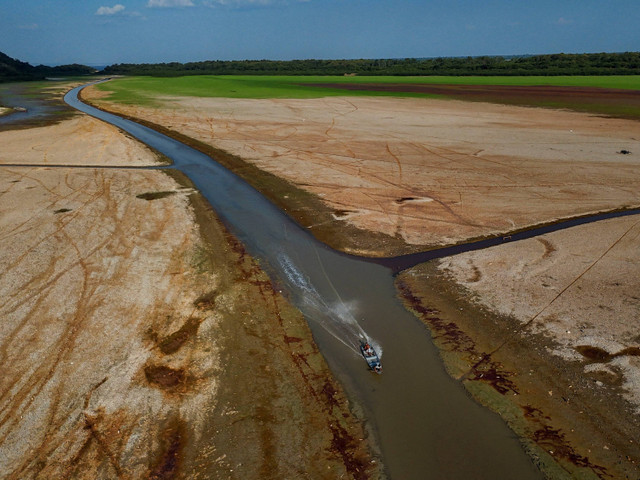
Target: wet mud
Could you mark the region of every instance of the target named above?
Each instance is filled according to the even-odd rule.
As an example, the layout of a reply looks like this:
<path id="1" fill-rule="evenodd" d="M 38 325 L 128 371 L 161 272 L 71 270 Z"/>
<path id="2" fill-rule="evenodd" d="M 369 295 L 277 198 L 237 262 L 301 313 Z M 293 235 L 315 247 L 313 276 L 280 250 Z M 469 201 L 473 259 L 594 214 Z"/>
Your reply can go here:
<path id="1" fill-rule="evenodd" d="M 19 129 L 31 128 L 60 122 L 78 114 L 64 102 L 58 90 L 62 88 L 67 88 L 69 82 L 46 82 L 47 89 L 42 89 L 43 82 L 20 82 L 16 83 L 0 84 L 0 106 L 5 106 L 13 108 L 13 112 L 5 115 L 0 115 L 0 130 Z"/>

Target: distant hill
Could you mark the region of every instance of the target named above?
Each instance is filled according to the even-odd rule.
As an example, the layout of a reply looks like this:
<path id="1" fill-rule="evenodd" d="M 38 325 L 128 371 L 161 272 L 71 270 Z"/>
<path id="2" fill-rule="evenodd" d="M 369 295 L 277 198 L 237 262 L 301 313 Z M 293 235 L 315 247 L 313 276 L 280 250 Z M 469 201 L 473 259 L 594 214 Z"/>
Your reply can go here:
<path id="1" fill-rule="evenodd" d="M 1 52 L 0 53 L 0 81 L 25 80 L 30 80 L 37 76 L 37 73 L 34 67 L 29 64 L 12 58 Z"/>
<path id="2" fill-rule="evenodd" d="M 52 67 L 41 65 L 37 66 L 33 66 L 28 63 L 12 58 L 0 51 L 0 82 L 18 81 L 39 80 L 52 76 L 65 76 L 86 75 L 96 73 L 96 69 L 91 67 L 75 64 Z"/>

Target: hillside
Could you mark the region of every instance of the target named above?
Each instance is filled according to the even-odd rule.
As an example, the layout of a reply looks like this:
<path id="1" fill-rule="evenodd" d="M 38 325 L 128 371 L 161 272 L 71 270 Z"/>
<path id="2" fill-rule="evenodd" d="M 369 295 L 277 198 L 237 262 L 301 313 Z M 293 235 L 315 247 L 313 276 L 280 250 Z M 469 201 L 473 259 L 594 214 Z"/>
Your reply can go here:
<path id="1" fill-rule="evenodd" d="M 0 82 L 38 80 L 43 79 L 48 76 L 59 75 L 85 75 L 95 73 L 95 69 L 87 66 L 76 64 L 66 65 L 51 67 L 43 65 L 33 66 L 28 63 L 12 58 L 0 51 Z"/>
<path id="2" fill-rule="evenodd" d="M 37 72 L 35 68 L 29 64 L 12 58 L 1 52 L 0 53 L 0 81 L 29 80 L 37 78 Z"/>

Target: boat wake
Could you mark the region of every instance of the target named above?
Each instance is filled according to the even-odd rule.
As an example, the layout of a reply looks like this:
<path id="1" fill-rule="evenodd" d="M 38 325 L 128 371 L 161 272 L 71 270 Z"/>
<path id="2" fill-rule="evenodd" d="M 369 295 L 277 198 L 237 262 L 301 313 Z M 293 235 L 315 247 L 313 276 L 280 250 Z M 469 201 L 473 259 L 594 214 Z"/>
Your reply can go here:
<path id="1" fill-rule="evenodd" d="M 325 330 L 355 353 L 360 354 L 359 345 L 362 340 L 367 341 L 376 347 L 377 353 L 381 356 L 382 350 L 378 344 L 371 339 L 360 325 L 356 319 L 358 308 L 357 301 L 343 300 L 336 291 L 327 275 L 323 272 L 327 281 L 334 293 L 322 295 L 311 281 L 309 277 L 300 271 L 288 255 L 281 253 L 277 258 L 282 275 L 281 276 L 293 301 L 306 317 L 322 326 Z M 320 266 L 323 271 L 321 262 Z"/>

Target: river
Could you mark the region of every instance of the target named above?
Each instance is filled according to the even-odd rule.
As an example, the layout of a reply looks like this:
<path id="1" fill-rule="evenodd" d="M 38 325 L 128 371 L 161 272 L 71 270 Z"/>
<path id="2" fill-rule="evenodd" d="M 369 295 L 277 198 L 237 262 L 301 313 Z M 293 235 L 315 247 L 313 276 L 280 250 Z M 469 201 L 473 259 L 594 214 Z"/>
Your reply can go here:
<path id="1" fill-rule="evenodd" d="M 379 448 L 386 474 L 393 479 L 525 479 L 542 478 L 541 474 L 526 455 L 516 437 L 498 416 L 474 402 L 460 383 L 448 376 L 425 326 L 403 307 L 397 297 L 392 268 L 334 251 L 322 244 L 245 182 L 207 156 L 177 141 L 136 123 L 101 111 L 82 103 L 77 98 L 81 86 L 65 95 L 65 101 L 77 109 L 115 125 L 170 158 L 174 163 L 172 167 L 185 173 L 209 202 L 232 233 L 241 241 L 293 303 L 305 314 L 317 343 L 332 370 L 366 420 L 367 427 Z M 382 354 L 384 373 L 378 376 L 369 371 L 358 351 L 358 338 L 366 335 Z"/>

